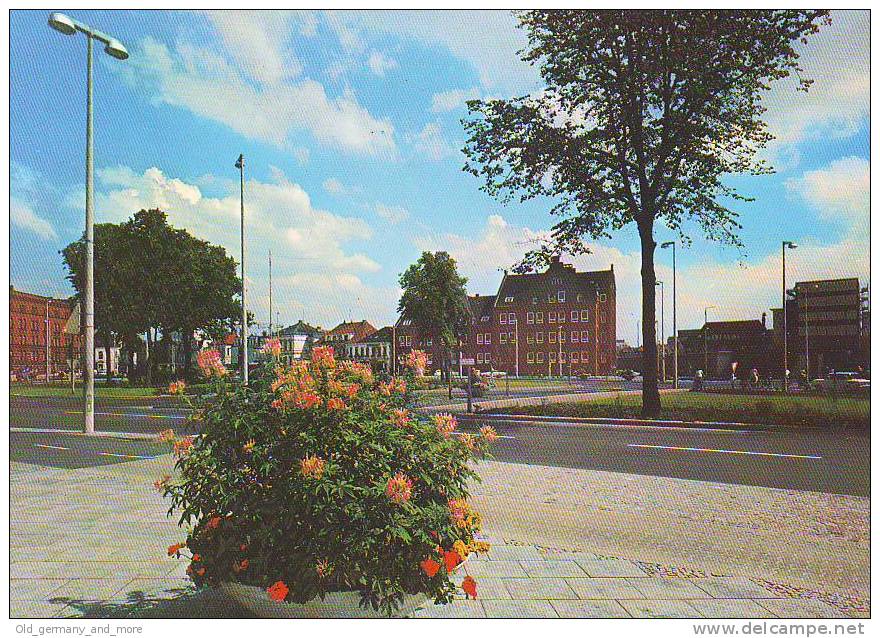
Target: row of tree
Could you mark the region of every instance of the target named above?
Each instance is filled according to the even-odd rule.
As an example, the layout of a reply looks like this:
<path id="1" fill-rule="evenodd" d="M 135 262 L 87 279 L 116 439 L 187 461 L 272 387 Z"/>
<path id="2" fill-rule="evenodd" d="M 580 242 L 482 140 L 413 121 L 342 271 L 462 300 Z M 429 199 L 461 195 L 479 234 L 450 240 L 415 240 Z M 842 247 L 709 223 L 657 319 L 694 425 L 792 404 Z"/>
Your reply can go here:
<path id="1" fill-rule="evenodd" d="M 199 329 L 210 338 L 221 339 L 233 329 L 240 314 L 241 281 L 236 272 L 236 262 L 222 247 L 210 244 L 168 224 L 166 212 L 156 209 L 139 211 L 122 224 L 107 223 L 95 225 L 95 327 L 98 336 L 121 344 L 127 358 L 126 365 L 131 379 L 151 384 L 160 365 L 170 363 L 172 334 L 182 335 L 184 376 L 191 376 L 192 334 Z M 63 258 L 78 299 L 84 289 L 85 259 L 85 240 L 81 239 L 62 249 Z"/>

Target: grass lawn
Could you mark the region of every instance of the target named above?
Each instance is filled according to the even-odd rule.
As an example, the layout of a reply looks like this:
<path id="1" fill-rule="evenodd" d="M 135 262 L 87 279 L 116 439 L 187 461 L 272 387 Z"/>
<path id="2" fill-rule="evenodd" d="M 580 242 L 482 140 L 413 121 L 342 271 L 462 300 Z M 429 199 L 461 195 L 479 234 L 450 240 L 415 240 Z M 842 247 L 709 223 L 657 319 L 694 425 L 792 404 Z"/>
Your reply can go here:
<path id="1" fill-rule="evenodd" d="M 26 397 L 66 397 L 82 395 L 82 385 L 78 382 L 73 393 L 69 385 L 36 385 L 14 384 L 10 385 L 10 395 Z M 127 398 L 153 397 L 167 392 L 165 388 L 141 387 L 107 387 L 96 383 L 96 397 Z M 198 385 L 188 389 L 198 388 Z"/>
<path id="2" fill-rule="evenodd" d="M 871 402 L 868 398 L 841 398 L 823 397 L 719 395 L 704 393 L 683 392 L 661 395 L 661 419 L 692 421 L 724 421 L 793 426 L 812 426 L 819 427 L 840 426 L 868 428 Z M 636 418 L 640 416 L 641 399 L 640 395 L 621 395 L 612 398 L 492 410 L 496 412 L 552 416 L 626 418 Z"/>

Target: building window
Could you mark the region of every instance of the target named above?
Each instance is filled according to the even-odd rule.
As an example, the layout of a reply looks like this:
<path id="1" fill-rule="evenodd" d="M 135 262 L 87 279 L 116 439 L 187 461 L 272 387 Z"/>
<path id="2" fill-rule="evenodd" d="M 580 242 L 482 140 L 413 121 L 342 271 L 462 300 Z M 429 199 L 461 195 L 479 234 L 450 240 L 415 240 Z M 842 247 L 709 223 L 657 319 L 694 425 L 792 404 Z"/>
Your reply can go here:
<path id="1" fill-rule="evenodd" d="M 532 333 L 528 333 L 530 334 L 527 334 L 527 343 L 529 344 L 533 344 L 534 342 L 534 336 Z"/>
<path id="2" fill-rule="evenodd" d="M 556 323 L 556 312 L 550 311 L 548 314 L 548 322 L 551 323 Z"/>
<path id="3" fill-rule="evenodd" d="M 539 363 L 543 363 L 544 361 L 544 354 L 543 352 L 540 352 L 536 353 L 536 362 Z"/>
<path id="4" fill-rule="evenodd" d="M 607 301 L 607 295 L 604 293 L 600 293 L 599 296 L 599 300 L 602 304 L 603 303 Z"/>
<path id="5" fill-rule="evenodd" d="M 486 363 L 490 363 L 490 354 L 491 353 L 487 352 L 485 353 L 484 354 L 484 362 Z"/>
<path id="6" fill-rule="evenodd" d="M 585 331 L 581 331 L 581 342 L 585 343 L 589 342 L 589 338 L 588 331 L 584 330 Z"/>
<path id="7" fill-rule="evenodd" d="M 571 321 L 574 322 L 578 322 L 579 320 L 579 314 L 577 310 L 573 310 L 572 312 L 571 310 Z"/>
<path id="8" fill-rule="evenodd" d="M 577 331 L 572 331 L 571 334 L 571 343 L 575 343 L 579 341 L 579 332 Z"/>
<path id="9" fill-rule="evenodd" d="M 563 303 L 565 302 L 565 291 L 560 289 L 557 293 L 557 298 L 558 302 Z"/>
<path id="10" fill-rule="evenodd" d="M 559 339 L 560 343 L 564 343 L 566 340 L 565 332 L 564 331 L 560 331 L 559 334 Z"/>
<path id="11" fill-rule="evenodd" d="M 533 297 L 532 300 L 533 305 L 536 305 L 538 301 L 538 299 L 537 297 Z"/>
<path id="12" fill-rule="evenodd" d="M 527 362 L 531 364 L 534 363 L 535 357 L 533 352 L 528 352 L 527 357 Z"/>
<path id="13" fill-rule="evenodd" d="M 580 312 L 581 317 L 580 317 L 582 322 L 590 321 L 589 320 L 589 311 L 585 309 Z"/>
<path id="14" fill-rule="evenodd" d="M 564 351 L 559 353 L 559 361 L 563 363 L 565 363 L 566 359 L 565 353 Z"/>
<path id="15" fill-rule="evenodd" d="M 490 318 L 488 315 L 484 315 L 486 316 L 482 316 L 481 319 L 482 322 L 488 322 Z"/>
<path id="16" fill-rule="evenodd" d="M 517 321 L 515 313 L 509 313 L 508 316 L 508 323 L 513 324 L 515 324 Z"/>
<path id="17" fill-rule="evenodd" d="M 500 318 L 500 323 L 502 324 L 506 324 L 507 322 L 507 314 L 505 313 L 501 313 Z"/>
<path id="18" fill-rule="evenodd" d="M 581 360 L 584 364 L 589 362 L 589 357 L 588 352 L 582 352 L 581 355 Z"/>
<path id="19" fill-rule="evenodd" d="M 407 346 L 411 346 L 412 344 L 412 337 L 410 336 L 406 336 L 405 341 L 405 345 Z"/>
<path id="20" fill-rule="evenodd" d="M 534 324 L 535 320 L 535 313 L 533 312 L 528 312 L 527 315 L 527 324 Z"/>
<path id="21" fill-rule="evenodd" d="M 426 341 L 426 346 L 432 346 L 432 338 L 427 338 Z"/>
<path id="22" fill-rule="evenodd" d="M 408 326 L 411 325 L 411 321 L 410 319 L 406 319 L 402 321 L 402 325 L 404 326 Z"/>
<path id="23" fill-rule="evenodd" d="M 555 332 L 550 332 L 548 333 L 548 337 L 549 343 L 556 343 L 556 332 L 554 331 Z"/>
<path id="24" fill-rule="evenodd" d="M 551 363 L 555 363 L 556 361 L 556 354 L 558 354 L 554 351 L 551 351 L 549 354 L 549 362 Z"/>
<path id="25" fill-rule="evenodd" d="M 553 285 L 560 285 L 561 283 L 561 279 L 558 277 L 553 277 L 552 280 L 551 279 Z"/>
<path id="26" fill-rule="evenodd" d="M 563 311 L 558 313 L 558 322 L 560 323 L 564 323 L 566 318 L 566 313 Z"/>
<path id="27" fill-rule="evenodd" d="M 508 341 L 511 343 L 516 343 L 516 336 L 515 332 L 509 332 L 508 335 Z"/>
<path id="28" fill-rule="evenodd" d="M 482 333 L 478 333 L 477 336 L 477 344 L 483 344 L 483 335 Z"/>
<path id="29" fill-rule="evenodd" d="M 543 323 L 544 321 L 543 312 L 539 310 L 536 314 L 535 319 L 536 319 L 536 323 Z"/>
<path id="30" fill-rule="evenodd" d="M 505 298 L 505 303 L 511 303 L 514 301 L 514 297 L 512 296 L 508 296 L 506 297 Z"/>
<path id="31" fill-rule="evenodd" d="M 480 352 L 478 352 L 477 355 L 477 363 L 483 363 L 483 354 Z"/>
<path id="32" fill-rule="evenodd" d="M 486 333 L 484 336 L 484 343 L 487 344 L 491 344 L 491 333 Z"/>
<path id="33" fill-rule="evenodd" d="M 499 343 L 506 343 L 507 341 L 507 333 L 503 332 L 499 333 Z"/>
<path id="34" fill-rule="evenodd" d="M 571 363 L 578 363 L 578 353 L 576 352 L 572 352 L 570 358 Z"/>
<path id="35" fill-rule="evenodd" d="M 536 335 L 536 342 L 539 343 L 543 343 L 544 341 L 544 333 L 542 332 L 537 332 Z"/>

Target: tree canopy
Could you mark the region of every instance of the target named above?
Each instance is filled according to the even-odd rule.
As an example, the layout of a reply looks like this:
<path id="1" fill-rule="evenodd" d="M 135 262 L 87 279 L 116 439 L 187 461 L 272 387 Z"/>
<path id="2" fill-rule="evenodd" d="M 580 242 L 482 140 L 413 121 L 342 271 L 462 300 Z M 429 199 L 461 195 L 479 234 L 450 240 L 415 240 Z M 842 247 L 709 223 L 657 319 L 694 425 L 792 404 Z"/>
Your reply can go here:
<path id="1" fill-rule="evenodd" d="M 773 82 L 795 73 L 803 91 L 811 83 L 800 76 L 797 47 L 829 20 L 827 11 L 764 10 L 758 11 L 618 10 L 538 10 L 519 13 L 520 26 L 527 31 L 529 44 L 521 59 L 539 67 L 545 86 L 540 93 L 506 100 L 468 101 L 469 116 L 462 122 L 467 132 L 465 170 L 483 179 L 483 190 L 504 201 L 549 197 L 555 202 L 549 212 L 559 217 L 546 244 L 528 253 L 518 269 L 524 271 L 545 264 L 551 254 L 589 252 L 583 240 L 605 238 L 632 222 L 637 226 L 642 248 L 644 374 L 643 411 L 647 416 L 660 411 L 656 366 L 654 224 L 658 221 L 687 241 L 683 223 L 691 219 L 709 239 L 740 246 L 738 216 L 730 203 L 748 199 L 723 179 L 736 173 L 763 174 L 772 170 L 757 154 L 772 138 L 763 119 L 762 97 Z"/>

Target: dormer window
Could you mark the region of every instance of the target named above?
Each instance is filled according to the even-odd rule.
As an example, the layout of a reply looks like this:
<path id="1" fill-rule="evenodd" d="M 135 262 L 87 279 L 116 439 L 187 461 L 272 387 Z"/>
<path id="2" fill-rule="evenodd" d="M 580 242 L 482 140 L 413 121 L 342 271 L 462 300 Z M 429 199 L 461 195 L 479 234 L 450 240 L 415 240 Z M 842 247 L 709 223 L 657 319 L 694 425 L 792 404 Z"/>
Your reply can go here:
<path id="1" fill-rule="evenodd" d="M 557 293 L 557 298 L 558 302 L 563 303 L 565 302 L 565 291 L 560 289 Z"/>
<path id="2" fill-rule="evenodd" d="M 553 285 L 560 285 L 561 283 L 561 279 L 558 277 L 553 277 L 552 280 L 551 279 Z"/>
<path id="3" fill-rule="evenodd" d="M 488 322 L 491 316 L 485 315 L 481 317 L 481 321 L 484 322 Z"/>
<path id="4" fill-rule="evenodd" d="M 511 303 L 514 301 L 514 297 L 512 296 L 508 296 L 506 297 L 505 298 L 505 303 Z"/>
<path id="5" fill-rule="evenodd" d="M 401 322 L 403 326 L 407 326 L 411 325 L 411 320 L 409 319 L 405 319 Z"/>

